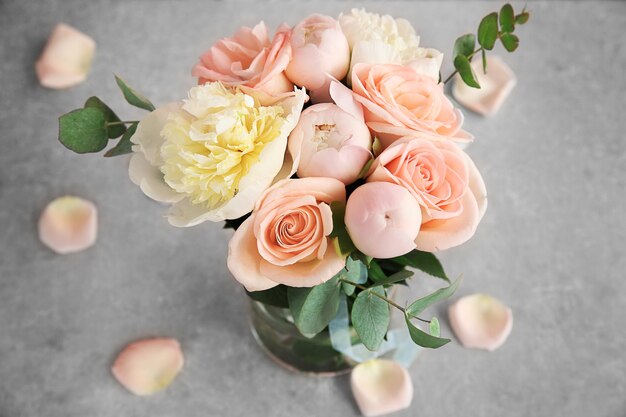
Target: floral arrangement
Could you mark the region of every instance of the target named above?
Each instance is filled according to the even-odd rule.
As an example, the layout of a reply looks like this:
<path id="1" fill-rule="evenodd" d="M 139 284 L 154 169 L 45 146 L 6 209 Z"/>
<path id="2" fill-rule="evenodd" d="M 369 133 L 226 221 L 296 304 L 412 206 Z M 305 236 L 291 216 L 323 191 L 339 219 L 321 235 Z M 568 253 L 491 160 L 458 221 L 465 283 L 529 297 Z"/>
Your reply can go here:
<path id="1" fill-rule="evenodd" d="M 443 56 L 437 49 L 421 47 L 414 29 L 408 21 L 354 9 L 336 19 L 321 15 L 310 16 L 293 27 L 281 25 L 272 37 L 263 21 L 253 28 L 241 27 L 234 36 L 220 40 L 204 53 L 191 72 L 199 81 L 184 100 L 157 107 L 116 75 L 116 81 L 128 103 L 150 112 L 140 121 L 123 121 L 98 97 L 90 97 L 83 107 L 59 117 L 59 141 L 77 153 L 101 152 L 112 139 L 122 137 L 104 156 L 130 154 L 129 178 L 149 197 L 169 205 L 168 220 L 173 226 L 188 227 L 212 220 L 235 230 L 229 244 L 228 269 L 255 302 L 286 309 L 301 335 L 312 338 L 334 326 L 339 315 L 357 334 L 351 344 L 358 343 L 374 353 L 389 339 L 390 307 L 402 311 L 411 341 L 425 348 L 439 348 L 451 340 L 441 337 L 437 318 L 420 317 L 427 307 L 452 295 L 461 281 L 449 279 L 434 253 L 463 244 L 473 236 L 487 208 L 487 191 L 479 171 L 463 147 L 474 137 L 463 129 L 463 113 L 444 95 L 444 84 L 458 74 L 459 82 L 480 88 L 471 60 L 480 54 L 485 73 L 488 69 L 486 55 L 498 41 L 511 53 L 520 43 L 513 30 L 528 20 L 528 12 L 515 13 L 509 4 L 481 20 L 476 34 L 465 34 L 456 40 L 452 57 L 455 71 L 443 81 L 440 72 Z M 390 289 L 411 279 L 413 267 L 443 281 L 446 286 L 403 307 L 392 300 Z"/>

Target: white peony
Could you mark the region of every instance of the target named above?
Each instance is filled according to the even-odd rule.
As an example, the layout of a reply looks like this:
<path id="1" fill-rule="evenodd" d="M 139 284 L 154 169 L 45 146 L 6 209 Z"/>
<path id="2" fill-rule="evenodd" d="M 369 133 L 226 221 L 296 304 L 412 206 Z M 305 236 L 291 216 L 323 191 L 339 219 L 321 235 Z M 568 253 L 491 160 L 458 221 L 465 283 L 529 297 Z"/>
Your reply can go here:
<path id="1" fill-rule="evenodd" d="M 207 220 L 216 221 L 238 218 L 250 212 L 261 194 L 275 181 L 291 176 L 295 171 L 292 158 L 286 154 L 287 138 L 297 123 L 306 97 L 304 89 L 296 89 L 294 94 L 270 106 L 262 106 L 257 99 L 239 90 L 229 90 L 218 81 L 191 88 L 188 100 L 162 107 L 152 112 L 140 122 L 132 138 L 134 154 L 130 162 L 129 173 L 131 179 L 148 196 L 158 201 L 173 203 L 167 217 L 172 225 L 182 227 L 195 225 Z"/>
<path id="2" fill-rule="evenodd" d="M 436 49 L 428 48 L 423 48 L 419 46 L 420 39 L 409 22 L 403 18 L 395 19 L 388 15 L 381 16 L 377 14 L 367 12 L 362 9 L 352 9 L 349 14 L 340 14 L 339 19 L 340 25 L 348 41 L 351 51 L 350 73 L 347 79 L 350 83 L 352 69 L 357 63 L 378 64 L 397 64 L 410 66 L 420 73 L 439 79 L 439 72 L 444 55 Z"/>

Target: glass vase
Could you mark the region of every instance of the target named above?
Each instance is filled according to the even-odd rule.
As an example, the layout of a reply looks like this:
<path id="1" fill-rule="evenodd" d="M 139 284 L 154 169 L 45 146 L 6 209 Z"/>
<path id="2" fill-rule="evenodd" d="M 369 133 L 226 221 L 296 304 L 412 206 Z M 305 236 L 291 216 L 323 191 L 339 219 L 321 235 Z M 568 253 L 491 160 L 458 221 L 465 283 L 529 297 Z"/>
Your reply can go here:
<path id="1" fill-rule="evenodd" d="M 322 376 L 336 376 L 350 371 L 356 364 L 339 352 L 333 349 L 327 328 L 312 338 L 305 337 L 296 328 L 289 310 L 267 305 L 257 301 L 251 300 L 251 330 L 260 347 L 277 363 L 293 371 Z M 351 328 L 351 332 L 355 337 L 355 332 Z"/>

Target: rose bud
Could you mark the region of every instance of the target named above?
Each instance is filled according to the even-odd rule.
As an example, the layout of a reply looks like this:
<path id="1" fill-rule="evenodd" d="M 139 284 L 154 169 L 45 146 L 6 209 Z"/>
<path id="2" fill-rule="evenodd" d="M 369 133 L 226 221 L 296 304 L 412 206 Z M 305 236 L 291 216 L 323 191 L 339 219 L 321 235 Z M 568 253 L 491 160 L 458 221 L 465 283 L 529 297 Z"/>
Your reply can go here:
<path id="1" fill-rule="evenodd" d="M 320 103 L 307 108 L 301 115 L 298 123 L 289 136 L 288 149 L 295 158 L 295 162 L 298 167 L 297 171 L 298 177 L 329 177 L 337 179 L 346 184 L 350 184 L 356 181 L 363 167 L 371 157 L 371 136 L 369 130 L 363 121 L 332 103 Z"/>
<path id="2" fill-rule="evenodd" d="M 404 188 L 398 185 L 386 182 L 371 182 L 358 187 L 350 196 L 346 205 L 345 222 L 349 234 L 356 247 L 365 254 L 372 257 L 385 259 L 403 255 L 416 248 L 415 241 L 419 232 L 422 218 L 419 204 L 415 198 Z"/>
<path id="3" fill-rule="evenodd" d="M 301 22 L 293 28 L 291 37 L 292 59 L 286 70 L 287 77 L 297 85 L 305 87 L 310 90 L 316 90 L 325 85 L 328 89 L 328 80 L 332 78 L 340 80 L 345 77 L 349 69 L 350 51 L 348 43 L 338 22 L 333 18 L 318 14 L 314 14 Z"/>
<path id="4" fill-rule="evenodd" d="M 79 31 L 65 24 L 58 24 L 50 36 L 45 48 L 35 66 L 37 75 L 42 86 L 54 89 L 62 89 L 74 86 L 84 81 L 87 77 L 95 51 L 95 42 L 91 38 Z"/>

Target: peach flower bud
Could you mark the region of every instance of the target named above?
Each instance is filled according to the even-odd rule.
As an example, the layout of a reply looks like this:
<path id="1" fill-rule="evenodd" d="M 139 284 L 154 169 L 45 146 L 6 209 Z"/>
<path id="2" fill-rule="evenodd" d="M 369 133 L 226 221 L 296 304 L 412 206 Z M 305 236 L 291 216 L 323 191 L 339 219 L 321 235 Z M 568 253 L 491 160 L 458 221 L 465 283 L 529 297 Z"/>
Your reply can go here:
<path id="1" fill-rule="evenodd" d="M 126 346 L 116 359 L 112 369 L 112 373 L 118 382 L 134 394 L 140 396 L 145 396 L 153 394 L 168 387 L 182 368 L 184 363 L 184 359 L 178 340 L 166 338 L 156 338 L 137 341 Z"/>
<path id="2" fill-rule="evenodd" d="M 93 245 L 97 237 L 97 210 L 94 204 L 86 200 L 77 197 L 65 196 L 56 199 L 49 203 L 42 213 L 39 220 L 39 236 L 41 241 L 52 250 L 60 254 L 66 254 L 81 251 Z"/>
<path id="3" fill-rule="evenodd" d="M 490 116 L 496 113 L 510 93 L 516 84 L 516 78 L 513 72 L 500 58 L 496 57 L 488 56 L 487 61 L 488 71 L 486 75 L 482 70 L 482 60 L 475 60 L 472 64 L 477 79 L 481 87 L 479 89 L 471 87 L 464 83 L 457 74 L 455 78 L 454 85 L 452 89 L 452 93 L 457 102 L 469 109 L 484 116 Z"/>
<path id="4" fill-rule="evenodd" d="M 345 223 L 350 236 L 356 247 L 365 254 L 372 257 L 385 259 L 403 255 L 416 248 L 415 241 L 418 235 L 422 218 L 419 205 L 414 197 L 403 187 L 388 182 L 371 182 L 358 187 L 350 196 L 347 203 L 345 217 Z"/>
<path id="5" fill-rule="evenodd" d="M 50 36 L 43 52 L 35 66 L 37 75 L 42 86 L 54 89 L 62 89 L 74 86 L 84 81 L 90 69 L 95 50 L 95 43 L 92 38 L 77 30 L 65 24 L 58 24 Z"/>
<path id="6" fill-rule="evenodd" d="M 371 138 L 369 130 L 363 121 L 348 113 L 335 104 L 329 103 L 320 103 L 307 108 L 301 115 L 297 125 L 289 137 L 288 148 L 291 154 L 295 156 L 295 162 L 298 167 L 297 171 L 298 177 L 328 177 L 335 178 L 346 184 L 350 184 L 356 181 L 363 167 L 371 157 Z"/>
<path id="7" fill-rule="evenodd" d="M 331 17 L 318 14 L 314 14 L 301 22 L 293 28 L 291 37 L 292 59 L 286 70 L 287 77 L 296 85 L 303 86 L 310 90 L 316 90 L 326 84 L 329 77 L 336 79 L 343 79 L 349 70 L 350 52 L 348 42 L 338 22 Z"/>
<path id="8" fill-rule="evenodd" d="M 459 340 L 465 347 L 483 349 L 492 351 L 500 347 L 507 339 L 512 329 L 513 317 L 510 309 L 495 298 L 484 294 L 476 294 L 463 297 L 450 306 L 448 310 L 449 319 L 452 329 Z"/>
<path id="9" fill-rule="evenodd" d="M 351 376 L 351 388 L 358 406 L 362 414 L 367 417 L 387 414 L 408 408 L 413 400 L 413 385 L 407 370 L 399 364 L 391 360 L 385 359 L 374 359 L 357 365 L 353 370 Z"/>

